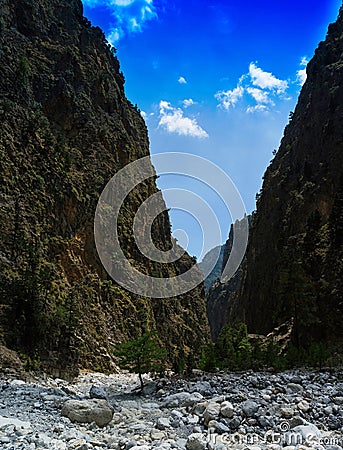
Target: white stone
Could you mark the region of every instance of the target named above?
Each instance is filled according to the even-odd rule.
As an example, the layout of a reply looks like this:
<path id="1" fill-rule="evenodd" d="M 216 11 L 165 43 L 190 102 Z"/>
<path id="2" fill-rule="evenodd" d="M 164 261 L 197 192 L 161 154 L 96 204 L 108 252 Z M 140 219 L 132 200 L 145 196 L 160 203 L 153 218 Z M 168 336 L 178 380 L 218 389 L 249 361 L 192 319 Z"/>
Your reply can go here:
<path id="1" fill-rule="evenodd" d="M 221 406 L 220 408 L 220 404 L 210 402 L 207 406 L 203 414 L 205 424 L 208 424 L 209 421 L 217 419 L 219 417 Z"/>
<path id="2" fill-rule="evenodd" d="M 154 440 L 162 440 L 166 435 L 163 431 L 157 430 L 151 430 L 150 435 L 151 439 Z"/>
<path id="3" fill-rule="evenodd" d="M 30 428 L 30 424 L 29 422 L 25 422 L 15 418 L 9 418 L 1 416 L 0 417 L 0 429 L 5 428 L 10 425 L 12 425 L 17 428 Z"/>
<path id="4" fill-rule="evenodd" d="M 192 412 L 197 415 L 201 417 L 202 417 L 203 414 L 205 410 L 209 403 L 210 402 L 200 402 L 202 403 L 198 403 L 193 406 Z"/>
<path id="5" fill-rule="evenodd" d="M 64 403 L 61 413 L 64 416 L 69 418 L 72 422 L 87 423 L 95 422 L 99 426 L 103 426 L 109 423 L 112 419 L 114 410 L 107 402 L 106 400 L 94 399 L 88 400 L 69 400 Z"/>
<path id="6" fill-rule="evenodd" d="M 174 416 L 173 417 L 181 419 L 183 416 L 182 412 L 178 410 L 174 409 L 175 410 L 172 410 L 170 414 L 172 415 L 170 416 Z"/>
<path id="7" fill-rule="evenodd" d="M 50 448 L 51 439 L 47 434 L 43 433 L 39 433 L 38 438 L 36 438 L 35 442 L 38 447 L 49 448 Z"/>
<path id="8" fill-rule="evenodd" d="M 309 423 L 305 425 L 300 425 L 292 429 L 291 431 L 298 433 L 306 440 L 320 439 L 322 437 L 322 433 L 320 431 L 315 425 Z"/>
<path id="9" fill-rule="evenodd" d="M 340 395 L 339 397 L 335 397 L 333 400 L 335 404 L 339 405 L 343 405 L 343 396 L 341 397 Z"/>
<path id="10" fill-rule="evenodd" d="M 55 439 L 52 439 L 50 443 L 50 450 L 65 450 L 67 449 L 67 445 L 63 441 Z"/>
<path id="11" fill-rule="evenodd" d="M 199 416 L 195 415 L 189 415 L 187 418 L 187 420 L 188 424 L 193 425 L 195 425 L 199 423 Z"/>
<path id="12" fill-rule="evenodd" d="M 151 447 L 147 445 L 138 445 L 131 447 L 130 450 L 150 450 Z"/>
<path id="13" fill-rule="evenodd" d="M 232 418 L 234 415 L 234 408 L 231 402 L 227 401 L 223 401 L 225 402 L 221 403 L 220 412 L 221 415 L 226 418 Z"/>
<path id="14" fill-rule="evenodd" d="M 150 402 L 146 402 L 148 403 L 143 403 L 141 406 L 142 409 L 158 409 L 160 405 L 156 403 Z"/>
<path id="15" fill-rule="evenodd" d="M 77 440 L 70 441 L 68 445 L 68 450 L 73 450 L 78 449 L 84 445 L 86 445 L 86 440 L 84 439 L 75 439 Z"/>
<path id="16" fill-rule="evenodd" d="M 308 402 L 306 400 L 302 400 L 302 401 L 298 403 L 298 409 L 303 412 L 308 412 L 310 410 L 310 406 Z"/>
<path id="17" fill-rule="evenodd" d="M 289 419 L 293 417 L 294 415 L 294 409 L 291 407 L 282 407 L 281 410 L 282 417 Z"/>
<path id="18" fill-rule="evenodd" d="M 12 386 L 21 386 L 26 385 L 25 381 L 18 379 L 14 379 L 16 380 L 12 380 L 10 384 Z"/>
<path id="19" fill-rule="evenodd" d="M 160 430 L 164 430 L 170 428 L 170 425 L 169 418 L 158 418 L 156 425 L 156 429 L 157 428 Z"/>

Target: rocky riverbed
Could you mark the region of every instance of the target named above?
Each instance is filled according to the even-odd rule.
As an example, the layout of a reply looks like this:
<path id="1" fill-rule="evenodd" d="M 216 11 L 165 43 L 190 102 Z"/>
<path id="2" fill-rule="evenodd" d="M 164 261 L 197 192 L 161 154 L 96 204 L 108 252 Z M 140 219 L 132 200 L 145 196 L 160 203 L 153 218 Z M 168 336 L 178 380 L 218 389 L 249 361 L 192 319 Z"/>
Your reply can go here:
<path id="1" fill-rule="evenodd" d="M 248 372 L 239 374 L 221 373 L 215 375 L 199 374 L 191 381 L 180 379 L 162 379 L 155 382 L 148 379 L 144 395 L 136 395 L 137 376 L 128 374 L 119 374 L 107 376 L 102 374 L 83 374 L 73 382 L 44 377 L 39 379 L 29 378 L 23 380 L 8 376 L 2 376 L 0 382 L 0 450 L 30 449 L 69 450 L 111 449 L 120 450 L 178 449 L 183 450 L 267 449 L 274 450 L 316 449 L 341 450 L 343 446 L 343 378 L 341 373 L 292 371 L 278 374 Z"/>

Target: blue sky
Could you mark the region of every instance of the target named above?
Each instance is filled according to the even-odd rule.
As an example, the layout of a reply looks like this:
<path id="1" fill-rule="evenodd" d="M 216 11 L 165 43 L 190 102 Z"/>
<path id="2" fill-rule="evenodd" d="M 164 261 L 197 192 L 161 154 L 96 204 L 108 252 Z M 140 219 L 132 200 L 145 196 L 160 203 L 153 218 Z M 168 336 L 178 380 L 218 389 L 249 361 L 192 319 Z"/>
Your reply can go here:
<path id="1" fill-rule="evenodd" d="M 255 196 L 261 186 L 263 174 L 272 157 L 272 150 L 278 147 L 290 112 L 294 109 L 302 84 L 306 78 L 305 68 L 320 40 L 325 38 L 328 24 L 336 19 L 341 0 L 264 1 L 199 0 L 84 0 L 84 15 L 104 30 L 109 41 L 115 46 L 126 80 L 126 96 L 140 108 L 148 126 L 152 153 L 174 151 L 191 153 L 207 158 L 227 172 L 237 187 L 249 213 L 255 208 Z M 194 190 L 211 204 L 218 218 L 222 231 L 222 243 L 226 240 L 230 223 L 230 217 L 220 201 L 200 183 L 165 174 L 159 180 L 159 188 L 180 187 Z M 188 252 L 199 257 L 210 248 L 202 249 L 201 227 L 186 213 L 171 210 L 173 229 L 184 228 L 188 236 Z M 215 246 L 219 242 L 213 241 L 208 246 Z"/>

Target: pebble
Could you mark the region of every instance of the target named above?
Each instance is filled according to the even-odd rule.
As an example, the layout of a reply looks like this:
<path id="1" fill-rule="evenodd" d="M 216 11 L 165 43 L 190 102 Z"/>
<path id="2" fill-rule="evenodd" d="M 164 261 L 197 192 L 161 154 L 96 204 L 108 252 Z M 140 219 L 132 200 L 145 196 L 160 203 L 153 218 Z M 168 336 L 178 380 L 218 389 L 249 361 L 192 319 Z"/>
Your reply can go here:
<path id="1" fill-rule="evenodd" d="M 207 446 L 207 443 L 205 438 L 203 434 L 201 433 L 194 433 L 189 436 L 187 440 L 186 447 L 187 450 L 205 450 Z"/>
<path id="2" fill-rule="evenodd" d="M 248 400 L 244 402 L 242 406 L 242 410 L 245 415 L 245 416 L 250 417 L 254 416 L 257 412 L 259 408 L 259 404 L 254 401 L 250 400 Z"/>
<path id="3" fill-rule="evenodd" d="M 221 403 L 220 412 L 220 414 L 224 417 L 228 418 L 232 418 L 234 415 L 234 408 L 231 402 L 225 401 Z"/>
<path id="4" fill-rule="evenodd" d="M 169 418 L 167 418 L 161 417 L 163 418 L 158 418 L 156 426 L 156 428 L 160 430 L 164 430 L 170 428 L 170 423 Z"/>
<path id="5" fill-rule="evenodd" d="M 305 400 L 303 400 L 298 403 L 298 409 L 303 412 L 308 412 L 310 410 L 310 406 L 308 402 Z"/>
<path id="6" fill-rule="evenodd" d="M 288 390 L 292 392 L 297 392 L 295 393 L 301 392 L 303 391 L 303 387 L 300 384 L 291 382 L 292 383 L 288 383 L 287 386 Z"/>
<path id="7" fill-rule="evenodd" d="M 210 421 L 219 417 L 221 406 L 221 405 L 217 403 L 212 402 L 207 405 L 203 414 L 203 417 L 206 425 L 209 421 Z"/>

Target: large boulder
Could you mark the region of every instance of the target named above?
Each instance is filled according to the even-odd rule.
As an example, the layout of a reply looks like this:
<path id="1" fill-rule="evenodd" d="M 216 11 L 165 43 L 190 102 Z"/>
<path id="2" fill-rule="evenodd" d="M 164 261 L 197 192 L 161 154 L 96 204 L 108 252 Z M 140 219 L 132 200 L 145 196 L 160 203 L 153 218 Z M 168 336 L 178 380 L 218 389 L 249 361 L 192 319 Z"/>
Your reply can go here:
<path id="1" fill-rule="evenodd" d="M 99 426 L 103 426 L 107 424 L 112 420 L 114 411 L 107 401 L 102 399 L 90 399 L 88 400 L 69 400 L 65 402 L 62 408 L 61 414 L 64 416 L 69 418 L 72 422 L 87 423 L 95 422 Z"/>

